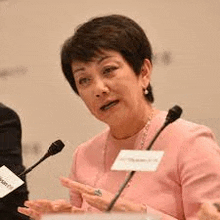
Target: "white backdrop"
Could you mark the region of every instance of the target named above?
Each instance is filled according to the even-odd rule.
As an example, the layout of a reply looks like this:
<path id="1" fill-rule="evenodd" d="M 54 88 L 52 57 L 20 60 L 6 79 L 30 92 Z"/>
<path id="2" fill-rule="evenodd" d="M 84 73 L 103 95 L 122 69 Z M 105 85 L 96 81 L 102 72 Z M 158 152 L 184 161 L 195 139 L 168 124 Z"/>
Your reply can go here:
<path id="1" fill-rule="evenodd" d="M 216 0 L 165 0 L 113 0 L 109 1 L 97 0 L 82 0 L 78 1 L 70 0 L 0 0 L 0 101 L 15 109 L 21 118 L 23 130 L 23 154 L 25 166 L 29 166 L 38 160 L 45 152 L 50 144 L 57 139 L 62 139 L 66 144 L 63 152 L 46 161 L 28 175 L 28 183 L 31 199 L 44 198 L 52 199 L 63 198 L 68 198 L 68 191 L 59 185 L 59 175 L 67 176 L 70 168 L 72 154 L 76 146 L 101 131 L 105 126 L 90 115 L 81 101 L 71 90 L 61 73 L 59 52 L 61 45 L 66 38 L 73 34 L 75 26 L 94 16 L 115 13 L 127 15 L 137 21 L 145 30 L 152 44 L 156 58 L 153 73 L 153 84 L 156 101 L 155 106 L 163 110 L 167 110 L 175 104 L 182 105 L 184 112 L 183 117 L 192 121 L 208 125 L 216 133 L 216 137 L 220 140 L 220 121 L 219 117 L 220 111 L 219 97 L 220 93 L 219 85 L 220 35 L 220 1 Z"/>

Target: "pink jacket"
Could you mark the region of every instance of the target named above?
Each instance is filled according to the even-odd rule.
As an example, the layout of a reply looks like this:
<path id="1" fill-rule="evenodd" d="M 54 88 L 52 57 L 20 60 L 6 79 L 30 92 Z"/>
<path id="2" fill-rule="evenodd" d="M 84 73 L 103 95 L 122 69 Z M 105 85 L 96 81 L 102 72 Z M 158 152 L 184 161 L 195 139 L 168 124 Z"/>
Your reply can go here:
<path id="1" fill-rule="evenodd" d="M 155 143 L 152 150 L 163 150 L 165 153 L 159 166 L 156 172 L 136 172 L 128 186 L 122 193 L 122 197 L 137 203 L 145 204 L 149 213 L 162 215 L 163 219 L 196 220 L 198 211 L 201 203 L 205 201 L 220 198 L 220 151 L 219 147 L 214 139 L 214 135 L 207 127 L 199 125 L 180 119 L 167 127 L 161 134 Z M 81 183 L 90 185 L 94 187 L 107 190 L 115 194 L 124 180 L 127 172 L 121 171 L 111 171 L 110 168 L 120 150 L 123 149 L 139 149 L 143 130 L 134 136 L 124 140 L 116 140 L 110 134 L 108 128 L 106 130 L 79 146 L 74 153 L 73 164 L 70 176 L 73 179 Z M 166 112 L 161 112 L 154 117 L 149 128 L 147 137 L 145 143 L 146 148 L 152 139 L 165 120 Z M 71 201 L 73 205 L 84 208 L 91 211 L 98 212 L 95 208 L 89 206 L 81 197 L 78 193 L 71 191 Z"/>

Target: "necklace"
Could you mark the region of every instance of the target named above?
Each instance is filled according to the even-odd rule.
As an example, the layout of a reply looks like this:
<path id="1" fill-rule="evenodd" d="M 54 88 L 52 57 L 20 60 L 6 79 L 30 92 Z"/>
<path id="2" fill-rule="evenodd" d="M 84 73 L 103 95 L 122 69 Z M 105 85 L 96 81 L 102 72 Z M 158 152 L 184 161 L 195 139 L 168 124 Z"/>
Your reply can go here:
<path id="1" fill-rule="evenodd" d="M 148 132 L 150 126 L 154 113 L 154 109 L 152 109 L 150 116 L 149 115 L 148 120 L 144 128 L 144 131 L 140 145 L 140 150 L 144 150 L 143 149 L 145 142 Z"/>
<path id="2" fill-rule="evenodd" d="M 144 128 L 144 130 L 141 141 L 140 146 L 138 149 L 139 150 L 145 150 L 143 149 L 144 147 L 145 141 L 147 136 L 150 125 L 154 114 L 154 109 L 152 109 L 152 111 Z M 130 180 L 127 184 L 124 190 L 121 194 L 121 197 L 125 197 L 124 196 L 126 192 L 130 186 L 132 182 L 132 179 L 130 179 Z M 128 171 L 126 175 L 127 176 L 129 175 L 130 171 Z"/>
<path id="3" fill-rule="evenodd" d="M 140 144 L 140 145 L 137 150 L 143 150 L 146 139 L 150 125 L 154 114 L 154 110 L 153 108 L 148 118 L 146 125 L 145 124 L 144 129 Z M 103 154 L 102 152 L 103 158 L 103 173 L 105 173 L 107 169 L 106 168 L 106 156 L 107 150 L 108 136 L 107 136 L 103 150 Z M 99 172 L 96 176 L 94 183 L 94 186 L 98 185 L 97 184 L 97 183 L 101 177 L 102 173 L 101 175 L 102 172 Z M 131 181 L 127 184 L 126 188 L 130 187 Z"/>

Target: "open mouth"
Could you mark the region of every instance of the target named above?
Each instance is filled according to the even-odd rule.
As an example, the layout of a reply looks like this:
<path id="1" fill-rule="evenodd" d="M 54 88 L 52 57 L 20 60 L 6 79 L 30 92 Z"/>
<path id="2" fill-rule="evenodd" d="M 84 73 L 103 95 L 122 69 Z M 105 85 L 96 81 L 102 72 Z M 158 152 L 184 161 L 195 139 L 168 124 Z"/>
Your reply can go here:
<path id="1" fill-rule="evenodd" d="M 109 102 L 108 104 L 104 105 L 100 108 L 102 111 L 108 110 L 110 108 L 116 105 L 117 103 L 118 105 L 119 100 L 114 100 L 116 101 Z"/>

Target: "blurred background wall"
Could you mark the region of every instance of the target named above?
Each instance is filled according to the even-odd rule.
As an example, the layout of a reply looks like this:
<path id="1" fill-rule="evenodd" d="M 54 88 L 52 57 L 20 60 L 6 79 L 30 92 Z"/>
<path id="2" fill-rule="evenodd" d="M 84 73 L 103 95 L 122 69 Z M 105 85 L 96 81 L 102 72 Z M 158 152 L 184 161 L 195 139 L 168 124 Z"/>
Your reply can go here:
<path id="1" fill-rule="evenodd" d="M 23 151 L 24 163 L 28 167 L 38 160 L 45 152 L 53 141 L 60 139 L 65 142 L 66 146 L 61 153 L 44 162 L 27 176 L 30 193 L 30 199 L 46 198 L 51 199 L 68 198 L 68 191 L 59 185 L 59 175 L 67 176 L 70 169 L 73 151 L 77 146 L 102 130 L 106 126 L 93 118 L 87 110 L 82 102 L 71 90 L 64 78 L 61 71 L 59 54 L 61 45 L 66 38 L 72 35 L 76 26 L 95 16 L 117 13 L 129 16 L 138 22 L 146 32 L 153 46 L 154 54 L 153 86 L 156 100 L 155 106 L 163 110 L 167 110 L 175 104 L 182 106 L 184 111 L 183 118 L 209 126 L 215 132 L 217 140 L 220 141 L 220 107 L 219 100 L 220 90 L 219 86 L 220 36 L 220 0 L 153 0 L 112 0 L 108 1 L 98 0 L 36 0 L 0 0 L 0 101 L 16 110 L 22 120 L 23 134 Z"/>

